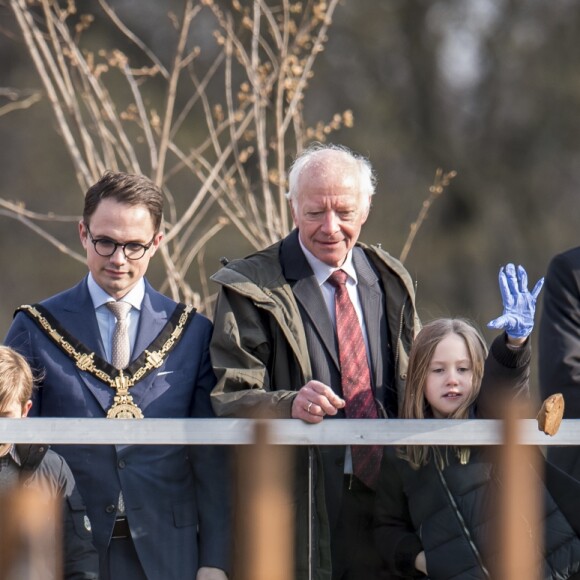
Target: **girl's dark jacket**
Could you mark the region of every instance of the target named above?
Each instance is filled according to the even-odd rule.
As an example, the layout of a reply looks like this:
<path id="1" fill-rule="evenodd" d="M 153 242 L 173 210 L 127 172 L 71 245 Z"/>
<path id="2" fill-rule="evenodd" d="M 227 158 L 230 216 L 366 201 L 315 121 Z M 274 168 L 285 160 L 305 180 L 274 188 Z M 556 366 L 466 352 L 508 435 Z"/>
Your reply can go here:
<path id="1" fill-rule="evenodd" d="M 420 551 L 425 550 L 429 580 L 476 580 L 494 577 L 493 566 L 497 561 L 498 546 L 494 545 L 497 517 L 497 491 L 501 484 L 498 480 L 495 465 L 489 449 L 472 448 L 469 463 L 461 464 L 452 448 L 441 448 L 441 452 L 447 455 L 448 463 L 444 469 L 439 469 L 433 461 L 415 471 L 406 460 L 397 457 L 394 448 L 386 448 L 376 500 L 376 542 L 383 558 L 389 565 L 393 578 L 421 578 L 426 577 L 414 568 L 415 558 Z M 546 486 L 542 486 L 544 497 L 544 538 L 539 538 L 539 545 L 545 540 L 543 578 L 557 580 L 580 577 L 580 541 L 578 534 L 580 527 L 580 516 L 570 500 L 577 504 L 580 490 L 566 498 L 559 492 L 557 498 L 572 521 L 568 521 Z M 492 345 L 491 356 L 522 371 L 520 394 L 527 381 L 529 362 L 529 347 L 509 353 L 501 336 Z M 496 384 L 497 392 L 492 397 L 482 391 L 480 402 L 473 415 L 479 418 L 497 418 L 501 399 L 499 395 L 502 385 Z M 565 474 L 555 472 L 550 465 L 547 480 L 552 491 L 567 490 L 570 481 L 565 480 Z M 539 477 L 531 468 L 526 477 Z M 513 389 L 514 383 L 505 383 L 506 388 Z M 486 380 L 486 386 L 494 382 Z"/>
<path id="2" fill-rule="evenodd" d="M 77 488 L 71 471 L 64 459 L 45 445 L 17 444 L 16 448 L 20 461 L 20 483 L 26 487 L 37 487 L 44 491 L 50 498 L 62 498 L 63 504 L 62 538 L 63 548 L 63 575 L 65 580 L 97 580 L 99 576 L 99 567 L 97 551 L 92 543 L 91 525 L 86 513 L 85 504 Z"/>

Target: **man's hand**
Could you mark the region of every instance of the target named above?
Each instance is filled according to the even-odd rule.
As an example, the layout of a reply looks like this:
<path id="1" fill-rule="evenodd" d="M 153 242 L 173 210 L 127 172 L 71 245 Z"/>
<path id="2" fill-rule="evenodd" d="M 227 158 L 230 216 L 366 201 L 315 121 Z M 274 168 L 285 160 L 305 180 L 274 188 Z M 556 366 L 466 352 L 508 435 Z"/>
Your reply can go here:
<path id="1" fill-rule="evenodd" d="M 530 293 L 528 289 L 528 279 L 526 271 L 522 266 L 518 266 L 517 273 L 514 265 L 510 263 L 499 270 L 499 284 L 504 308 L 502 316 L 488 322 L 488 327 L 505 330 L 509 339 L 517 339 L 510 342 L 523 343 L 525 339 L 533 331 L 535 309 L 537 298 L 542 288 L 545 279 L 541 278 Z"/>
<path id="2" fill-rule="evenodd" d="M 292 418 L 301 419 L 308 423 L 320 423 L 326 415 L 336 415 L 339 409 L 345 407 L 345 401 L 336 395 L 330 387 L 318 381 L 310 381 L 300 389 L 293 402 L 292 409 Z"/>
<path id="3" fill-rule="evenodd" d="M 227 576 L 225 572 L 219 568 L 209 567 L 202 567 L 197 571 L 196 580 L 227 580 Z"/>

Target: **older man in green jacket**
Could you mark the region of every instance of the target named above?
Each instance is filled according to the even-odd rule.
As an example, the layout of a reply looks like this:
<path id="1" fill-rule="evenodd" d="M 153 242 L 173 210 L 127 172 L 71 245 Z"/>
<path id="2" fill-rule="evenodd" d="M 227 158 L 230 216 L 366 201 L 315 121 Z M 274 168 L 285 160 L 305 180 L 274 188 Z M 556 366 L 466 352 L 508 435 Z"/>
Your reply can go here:
<path id="1" fill-rule="evenodd" d="M 313 424 L 329 418 L 363 418 L 396 417 L 404 386 L 408 349 L 419 327 L 412 280 L 402 264 L 381 249 L 357 243 L 361 229 L 368 216 L 375 185 L 369 161 L 339 146 L 314 146 L 297 158 L 290 172 L 289 200 L 296 229 L 281 241 L 242 260 L 230 262 L 211 278 L 221 286 L 215 313 L 211 355 L 218 381 L 211 398 L 218 416 L 239 417 L 297 418 Z M 308 546 L 307 450 L 299 449 L 296 466 L 297 537 L 296 578 L 339 579 L 383 578 L 382 564 L 372 540 L 372 513 L 375 493 L 370 479 L 361 480 L 358 475 L 358 461 L 351 448 L 328 446 L 319 448 L 315 473 L 315 515 L 313 545 Z M 356 314 L 349 328 L 362 334 L 362 360 L 356 363 L 363 381 L 356 387 L 370 403 L 362 413 L 348 413 L 356 406 L 347 393 L 341 357 L 345 342 L 334 328 L 345 307 L 334 304 L 337 291 L 330 279 L 337 270 L 342 270 L 350 302 Z M 378 461 L 372 459 L 370 467 L 378 469 Z"/>

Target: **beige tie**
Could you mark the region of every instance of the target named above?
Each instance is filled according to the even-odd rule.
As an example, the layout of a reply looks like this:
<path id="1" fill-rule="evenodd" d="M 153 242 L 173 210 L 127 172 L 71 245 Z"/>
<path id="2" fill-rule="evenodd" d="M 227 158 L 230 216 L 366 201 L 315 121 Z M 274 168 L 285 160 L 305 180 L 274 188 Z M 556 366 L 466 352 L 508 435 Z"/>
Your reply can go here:
<path id="1" fill-rule="evenodd" d="M 116 323 L 112 340 L 111 362 L 113 366 L 120 370 L 125 368 L 129 365 L 131 351 L 127 316 L 131 308 L 131 304 L 120 301 L 118 302 L 108 302 L 106 305 L 114 315 L 116 319 Z"/>

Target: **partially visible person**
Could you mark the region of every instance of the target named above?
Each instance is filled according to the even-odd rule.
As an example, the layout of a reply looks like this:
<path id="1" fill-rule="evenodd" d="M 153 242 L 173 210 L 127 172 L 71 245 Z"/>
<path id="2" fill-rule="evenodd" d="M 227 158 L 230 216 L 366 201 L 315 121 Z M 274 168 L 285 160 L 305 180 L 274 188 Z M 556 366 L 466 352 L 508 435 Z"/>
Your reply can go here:
<path id="1" fill-rule="evenodd" d="M 385 449 L 376 501 L 375 540 L 393 578 L 429 578 L 433 580 L 472 580 L 492 577 L 498 548 L 492 533 L 496 524 L 492 511 L 497 489 L 497 475 L 488 449 L 457 446 L 411 446 Z M 484 364 L 488 355 L 484 339 L 475 327 L 461 319 L 437 319 L 425 325 L 417 336 L 410 353 L 407 384 L 401 417 L 412 419 L 440 419 L 499 418 L 506 399 L 529 397 L 529 371 L 531 355 L 529 335 L 532 331 L 536 301 L 542 286 L 541 279 L 529 293 L 525 269 L 508 264 L 500 273 L 500 286 L 504 303 L 504 314 L 490 323 L 491 327 L 505 330 L 491 345 L 490 356 L 496 365 Z M 545 489 L 545 547 L 540 537 L 537 548 L 543 550 L 544 564 L 541 578 L 559 580 L 580 578 L 580 539 L 551 494 Z M 531 471 L 526 477 L 540 477 Z"/>
<path id="2" fill-rule="evenodd" d="M 63 549 L 63 573 L 65 580 L 97 580 L 99 576 L 98 555 L 92 541 L 91 528 L 84 503 L 77 489 L 73 475 L 64 459 L 45 445 L 19 444 L 0 444 L 0 494 L 6 494 L 22 486 L 41 491 L 46 498 L 63 502 L 63 522 L 54 522 L 54 530 L 60 529 L 62 523 L 63 537 L 59 544 Z M 0 417 L 9 418 L 22 418 L 27 416 L 32 405 L 33 379 L 32 371 L 26 360 L 11 348 L 0 345 Z M 45 571 L 47 579 L 51 577 L 48 566 Z"/>
<path id="3" fill-rule="evenodd" d="M 554 256 L 550 263 L 547 271 L 539 329 L 539 377 L 541 397 L 545 398 L 554 393 L 562 393 L 565 401 L 564 419 L 580 419 L 580 246 Z M 550 446 L 547 451 L 550 461 L 574 478 L 580 481 L 580 446 L 560 447 Z"/>
<path id="4" fill-rule="evenodd" d="M 163 194 L 153 182 L 144 176 L 107 171 L 86 193 L 79 235 L 85 251 L 89 273 L 75 286 L 38 304 L 19 308 L 5 341 L 23 354 L 42 377 L 34 398 L 32 414 L 45 417 L 124 418 L 213 418 L 209 394 L 216 383 L 208 352 L 212 326 L 208 318 L 154 290 L 145 277 L 149 264 L 162 242 Z M 71 445 L 54 446 L 69 464 L 86 503 L 100 557 L 101 580 L 181 579 L 224 580 L 228 569 L 231 542 L 229 477 L 224 447 L 169 445 Z"/>
<path id="5" fill-rule="evenodd" d="M 218 382 L 212 394 L 214 409 L 220 417 L 245 417 L 294 418 L 313 424 L 330 419 L 396 417 L 404 388 L 408 349 L 419 327 L 412 279 L 401 263 L 380 248 L 357 242 L 368 217 L 376 185 L 370 161 L 338 145 L 313 145 L 296 158 L 289 173 L 289 204 L 296 229 L 279 242 L 244 259 L 231 261 L 211 278 L 221 286 L 214 315 L 215 330 L 211 344 L 211 355 Z M 309 498 L 307 449 L 298 448 L 296 463 L 296 578 L 347 580 L 384 578 L 385 570 L 372 541 L 372 515 L 381 451 L 378 446 L 365 450 L 360 447 L 324 446 L 318 448 L 321 463 L 315 462 L 315 491 L 312 506 Z"/>

